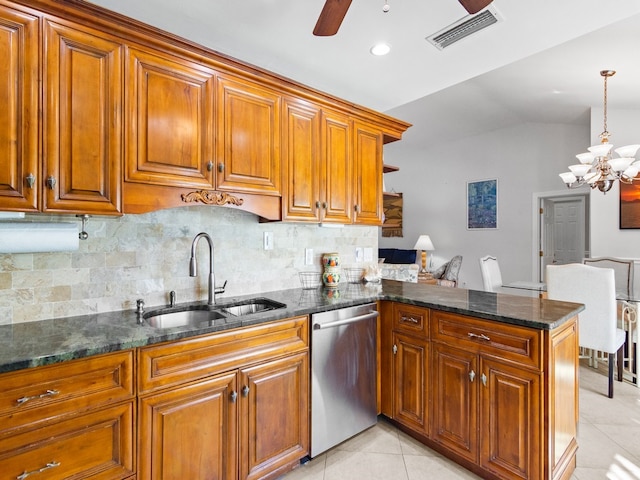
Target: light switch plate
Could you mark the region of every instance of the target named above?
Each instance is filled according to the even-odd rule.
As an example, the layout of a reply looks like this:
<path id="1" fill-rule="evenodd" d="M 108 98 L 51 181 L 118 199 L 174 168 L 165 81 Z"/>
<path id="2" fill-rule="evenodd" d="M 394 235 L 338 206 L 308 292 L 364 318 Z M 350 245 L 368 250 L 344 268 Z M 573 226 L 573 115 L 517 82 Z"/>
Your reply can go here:
<path id="1" fill-rule="evenodd" d="M 313 249 L 311 248 L 305 248 L 305 265 L 313 265 Z"/>
<path id="2" fill-rule="evenodd" d="M 356 247 L 355 250 L 355 260 L 358 264 L 359 263 L 364 261 L 364 252 L 362 247 Z"/>

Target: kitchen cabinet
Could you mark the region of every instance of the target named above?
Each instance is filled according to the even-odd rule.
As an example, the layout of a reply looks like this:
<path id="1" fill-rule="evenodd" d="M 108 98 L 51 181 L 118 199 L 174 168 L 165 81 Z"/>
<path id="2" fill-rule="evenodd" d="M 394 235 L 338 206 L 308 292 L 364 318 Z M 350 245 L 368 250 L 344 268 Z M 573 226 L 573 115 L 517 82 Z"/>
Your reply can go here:
<path id="1" fill-rule="evenodd" d="M 126 108 L 128 119 L 125 182 L 132 184 L 143 184 L 147 186 L 162 186 L 209 189 L 215 186 L 214 157 L 214 91 L 215 75 L 213 69 L 177 56 L 155 50 L 132 46 L 127 49 L 126 61 L 127 67 L 127 101 Z M 145 190 L 150 195 L 154 196 L 154 188 Z"/>
<path id="2" fill-rule="evenodd" d="M 354 191 L 354 222 L 358 224 L 381 225 L 383 218 L 383 206 L 382 202 L 383 194 L 383 135 L 380 129 L 372 125 L 357 120 L 353 122 L 354 145 L 354 159 L 355 169 L 354 178 L 355 182 Z"/>
<path id="3" fill-rule="evenodd" d="M 0 153 L 0 210 L 37 211 L 39 204 L 39 191 L 36 182 L 40 182 L 40 174 L 38 150 L 39 46 L 39 16 L 16 8 L 10 4 L 2 4 L 0 8 L 0 105 Z"/>
<path id="4" fill-rule="evenodd" d="M 284 154 L 286 161 L 286 184 L 283 202 L 283 221 L 303 221 L 337 223 L 351 223 L 353 196 L 351 152 L 349 141 L 351 137 L 349 119 L 337 112 L 324 110 L 315 105 L 289 99 L 285 101 L 284 146 Z"/>
<path id="5" fill-rule="evenodd" d="M 135 474 L 134 450 L 135 398 L 132 350 L 96 356 L 55 365 L 2 374 L 0 378 L 0 463 L 2 467 L 1 479 L 21 478 L 28 473 L 49 472 L 47 478 L 62 478 L 123 479 Z"/>
<path id="6" fill-rule="evenodd" d="M 47 212 L 113 214 L 121 214 L 122 108 L 122 62 L 123 46 L 121 42 L 102 32 L 72 24 L 67 24 L 54 18 L 44 18 L 45 57 L 43 77 L 44 93 L 43 157 L 44 161 L 43 182 L 39 184 L 44 187 L 42 211 Z"/>
<path id="7" fill-rule="evenodd" d="M 140 442 L 138 479 L 224 478 L 233 479 L 275 478 L 296 465 L 309 450 L 309 394 L 308 327 L 306 316 L 287 319 L 139 349 L 139 430 Z"/>
<path id="8" fill-rule="evenodd" d="M 393 304 L 393 344 L 392 348 L 393 356 L 393 418 L 410 428 L 424 434 L 428 434 L 429 421 L 430 363 L 429 318 L 429 310 L 411 305 Z"/>
<path id="9" fill-rule="evenodd" d="M 228 74 L 218 74 L 216 98 L 217 106 L 216 118 L 217 144 L 216 152 L 217 170 L 217 189 L 223 191 L 258 193 L 277 196 L 281 195 L 280 132 L 281 94 L 263 85 Z"/>
<path id="10" fill-rule="evenodd" d="M 383 335 L 392 337 L 392 342 L 383 342 L 383 348 L 392 348 L 392 354 L 382 352 L 383 385 L 381 407 L 383 414 L 390 416 L 397 425 L 429 446 L 486 478 L 505 479 L 559 479 L 574 468 L 578 417 L 577 347 L 577 323 L 575 318 L 552 330 L 541 330 L 392 302 L 392 308 L 383 304 L 381 311 L 389 318 L 383 320 Z"/>

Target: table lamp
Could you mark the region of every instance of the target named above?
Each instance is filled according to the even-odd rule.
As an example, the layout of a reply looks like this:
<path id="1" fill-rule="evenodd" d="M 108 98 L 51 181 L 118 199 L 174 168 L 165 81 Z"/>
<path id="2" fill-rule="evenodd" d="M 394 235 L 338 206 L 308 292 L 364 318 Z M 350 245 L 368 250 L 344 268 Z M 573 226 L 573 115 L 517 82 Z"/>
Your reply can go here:
<path id="1" fill-rule="evenodd" d="M 422 267 L 419 273 L 427 273 L 426 264 L 427 266 L 427 251 L 431 251 L 435 249 L 429 235 L 420 235 L 414 247 L 415 250 L 421 250 L 421 255 Z"/>

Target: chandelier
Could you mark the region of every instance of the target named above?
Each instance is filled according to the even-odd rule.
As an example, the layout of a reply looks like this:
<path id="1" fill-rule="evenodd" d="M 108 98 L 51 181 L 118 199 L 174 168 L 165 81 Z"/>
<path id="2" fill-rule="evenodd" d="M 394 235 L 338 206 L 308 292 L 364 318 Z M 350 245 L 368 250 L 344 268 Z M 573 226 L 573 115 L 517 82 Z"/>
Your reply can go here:
<path id="1" fill-rule="evenodd" d="M 601 143 L 588 148 L 588 152 L 575 155 L 581 163 L 569 166 L 570 172 L 561 173 L 560 176 L 568 188 L 576 188 L 586 184 L 593 188 L 605 193 L 610 190 L 616 180 L 630 185 L 640 170 L 640 162 L 636 161 L 635 155 L 640 145 L 630 145 L 614 149 L 618 157 L 613 158 L 611 151 L 613 146 L 609 141 L 610 134 L 607 129 L 607 79 L 617 73 L 613 70 L 603 70 L 599 73 L 604 79 L 604 129 L 599 136 Z"/>

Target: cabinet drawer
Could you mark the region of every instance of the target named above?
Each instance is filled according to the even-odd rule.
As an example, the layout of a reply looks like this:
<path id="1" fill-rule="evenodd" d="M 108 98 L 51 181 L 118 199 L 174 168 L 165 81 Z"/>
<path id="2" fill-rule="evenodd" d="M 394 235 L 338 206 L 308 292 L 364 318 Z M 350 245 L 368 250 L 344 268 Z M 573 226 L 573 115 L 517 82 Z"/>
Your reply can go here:
<path id="1" fill-rule="evenodd" d="M 26 432 L 0 440 L 0 463 L 2 467 L 0 474 L 0 480 L 14 480 L 32 472 L 34 478 L 45 478 L 49 480 L 90 478 L 98 480 L 111 480 L 122 479 L 134 474 L 133 450 L 134 415 L 133 400 L 124 404 L 110 407 L 44 427 L 38 430 Z"/>
<path id="2" fill-rule="evenodd" d="M 47 366 L 7 373 L 0 376 L 0 437 L 17 429 L 32 429 L 57 418 L 128 399 L 134 397 L 133 351 L 129 350 L 110 354 L 85 358 Z"/>
<path id="3" fill-rule="evenodd" d="M 305 349 L 308 347 L 308 318 L 304 316 L 235 329 L 154 346 L 140 348 L 138 354 L 139 376 L 139 393 L 144 393 L 161 388 L 191 381 L 259 361 Z"/>
<path id="4" fill-rule="evenodd" d="M 432 328 L 432 340 L 446 343 L 450 345 L 502 359 L 506 359 L 541 369 L 542 350 L 541 331 L 492 321 L 479 319 L 433 310 L 431 314 Z"/>
<path id="5" fill-rule="evenodd" d="M 429 338 L 429 309 L 415 306 L 398 303 L 395 303 L 393 312 L 393 328 L 396 330 L 404 331 L 415 335 L 416 334 L 424 338 Z"/>

